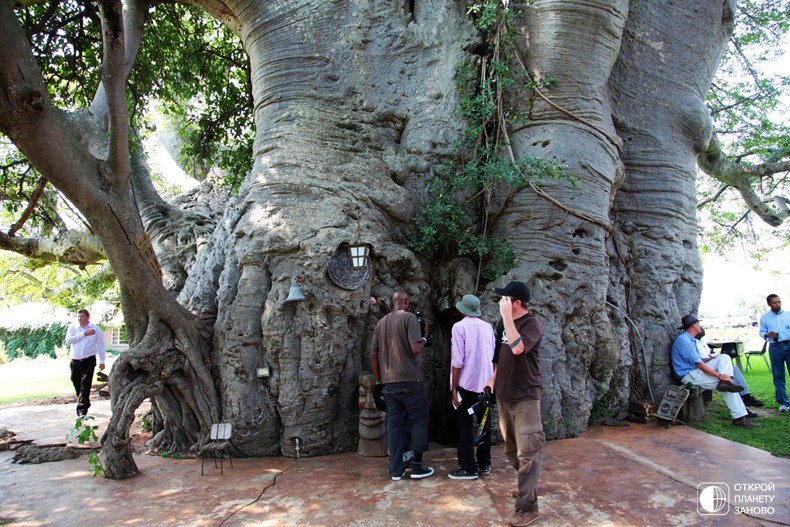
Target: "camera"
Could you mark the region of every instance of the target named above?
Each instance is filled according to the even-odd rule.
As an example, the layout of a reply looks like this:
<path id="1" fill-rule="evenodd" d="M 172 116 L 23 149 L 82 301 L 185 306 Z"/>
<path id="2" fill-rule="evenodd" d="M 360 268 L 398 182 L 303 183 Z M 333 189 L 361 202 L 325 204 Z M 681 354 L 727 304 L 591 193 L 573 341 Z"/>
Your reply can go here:
<path id="1" fill-rule="evenodd" d="M 414 313 L 417 319 L 420 326 L 421 336 L 427 339 L 426 340 L 425 347 L 431 346 L 432 342 L 430 335 L 426 337 L 426 328 L 429 326 L 421 310 L 415 310 Z"/>
<path id="2" fill-rule="evenodd" d="M 492 392 L 490 387 L 486 386 L 483 393 L 478 394 L 478 402 L 482 403 L 483 405 L 487 406 L 492 404 Z"/>

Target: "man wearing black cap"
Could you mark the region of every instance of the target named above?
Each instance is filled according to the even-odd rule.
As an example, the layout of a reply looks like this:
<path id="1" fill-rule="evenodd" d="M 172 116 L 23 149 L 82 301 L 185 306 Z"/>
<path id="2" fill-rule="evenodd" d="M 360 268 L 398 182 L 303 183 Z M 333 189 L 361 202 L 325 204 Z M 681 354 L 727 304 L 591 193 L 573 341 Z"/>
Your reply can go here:
<path id="1" fill-rule="evenodd" d="M 487 385 L 492 386 L 497 399 L 501 432 L 505 441 L 505 454 L 517 472 L 518 490 L 516 494 L 515 511 L 509 520 L 513 527 L 522 527 L 530 524 L 539 518 L 537 495 L 538 480 L 542 462 L 542 449 L 546 441 L 541 418 L 540 403 L 542 392 L 539 362 L 539 347 L 542 337 L 541 323 L 528 309 L 527 304 L 530 299 L 530 291 L 523 282 L 513 281 L 503 288 L 494 290 L 501 297 L 499 304 L 501 319 L 496 331 L 497 343 L 494 358 L 494 375 Z"/>
<path id="2" fill-rule="evenodd" d="M 747 419 L 748 411 L 738 393 L 743 390 L 742 386 L 737 385 L 732 382 L 733 367 L 731 359 L 727 354 L 720 354 L 706 363 L 701 359 L 697 349 L 695 336 L 702 331 L 698 318 L 691 313 L 682 317 L 680 329 L 685 330 L 674 341 L 671 353 L 672 363 L 675 373 L 683 384 L 691 383 L 704 389 L 719 390 L 731 413 L 733 425 L 749 428 L 759 427 Z"/>

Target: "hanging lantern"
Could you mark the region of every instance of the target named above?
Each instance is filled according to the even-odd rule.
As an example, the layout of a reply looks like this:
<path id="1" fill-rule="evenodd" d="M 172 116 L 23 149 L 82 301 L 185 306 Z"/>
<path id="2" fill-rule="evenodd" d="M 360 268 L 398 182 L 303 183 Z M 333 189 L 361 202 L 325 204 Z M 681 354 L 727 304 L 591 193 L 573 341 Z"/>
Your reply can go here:
<path id="1" fill-rule="evenodd" d="M 349 246 L 350 257 L 353 269 L 363 269 L 367 268 L 367 262 L 369 254 L 369 246 L 365 244 L 353 244 Z"/>
<path id="2" fill-rule="evenodd" d="M 368 264 L 368 259 L 370 250 L 370 246 L 361 242 L 361 212 L 359 207 L 357 207 L 357 229 L 356 242 L 349 245 L 349 256 L 350 254 L 352 268 L 358 270 L 367 268 Z"/>

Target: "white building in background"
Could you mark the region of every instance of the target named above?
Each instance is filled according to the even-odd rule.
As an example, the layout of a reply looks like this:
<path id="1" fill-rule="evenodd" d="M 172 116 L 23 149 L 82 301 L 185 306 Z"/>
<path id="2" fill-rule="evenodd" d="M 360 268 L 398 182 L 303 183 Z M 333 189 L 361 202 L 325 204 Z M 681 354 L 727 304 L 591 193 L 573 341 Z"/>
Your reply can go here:
<path id="1" fill-rule="evenodd" d="M 119 309 L 115 316 L 105 324 L 100 324 L 103 330 L 103 339 L 108 350 L 123 351 L 127 350 L 129 346 L 127 338 L 126 328 L 122 314 Z"/>
<path id="2" fill-rule="evenodd" d="M 22 304 L 0 309 L 0 328 L 11 330 L 27 327 L 33 328 L 58 323 L 72 324 L 76 319 L 76 314 L 70 312 L 65 308 L 41 302 L 29 302 Z M 102 329 L 106 350 L 124 351 L 129 348 L 126 333 L 126 328 L 121 311 L 112 304 L 100 301 L 86 308 L 91 314 L 91 322 L 96 324 Z M 65 332 L 63 338 L 65 348 Z"/>

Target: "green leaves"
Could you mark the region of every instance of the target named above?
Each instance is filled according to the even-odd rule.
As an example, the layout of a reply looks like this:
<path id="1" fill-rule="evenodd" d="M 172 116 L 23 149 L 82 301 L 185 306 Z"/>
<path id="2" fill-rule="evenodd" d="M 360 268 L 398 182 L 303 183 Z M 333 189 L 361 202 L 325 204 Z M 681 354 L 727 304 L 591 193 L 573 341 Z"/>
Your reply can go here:
<path id="1" fill-rule="evenodd" d="M 134 70 L 130 83 L 135 93 L 146 94 L 145 103 L 149 99 L 158 101 L 160 108 L 178 134 L 181 141 L 180 164 L 197 179 L 205 179 L 213 167 L 220 168 L 224 176 L 214 182 L 237 189 L 251 167 L 254 129 L 248 59 L 237 38 L 218 21 L 191 7 L 165 4 L 157 6 L 150 18 L 138 59 L 139 65 L 156 64 L 155 68 L 141 67 Z"/>
<path id="2" fill-rule="evenodd" d="M 769 169 L 767 165 L 790 158 L 790 109 L 788 105 L 790 86 L 790 71 L 783 53 L 788 47 L 788 30 L 790 26 L 790 0 L 748 0 L 739 3 L 732 39 L 709 93 L 707 101 L 722 148 L 733 167 L 765 166 L 764 175 L 752 178 L 751 185 L 761 202 L 770 203 L 774 196 L 786 196 L 790 190 L 787 170 Z M 700 242 L 705 251 L 721 251 L 739 243 L 753 255 L 758 256 L 767 248 L 785 245 L 790 239 L 787 222 L 775 229 L 768 228 L 754 215 L 737 190 L 703 174 L 698 180 L 697 188 L 700 204 Z"/>
<path id="3" fill-rule="evenodd" d="M 67 438 L 76 434 L 76 439 L 79 444 L 87 444 L 93 449 L 88 456 L 88 461 L 91 467 L 91 471 L 92 477 L 107 474 L 100 459 L 99 454 L 94 450 L 99 446 L 94 444 L 98 442 L 98 437 L 96 431 L 100 427 L 90 424 L 94 417 L 86 415 L 77 418 L 73 427 L 67 437 Z"/>
<path id="4" fill-rule="evenodd" d="M 518 86 L 532 88 L 535 84 L 520 67 L 514 67 L 505 57 L 513 55 L 507 51 L 514 45 L 513 31 L 508 24 L 512 12 L 502 6 L 501 0 L 485 0 L 468 5 L 468 11 L 473 17 L 477 26 L 485 35 L 487 53 L 474 62 L 461 63 L 457 69 L 458 111 L 468 124 L 463 140 L 458 144 L 457 160 L 440 168 L 429 189 L 430 198 L 424 210 L 415 216 L 416 236 L 409 246 L 417 252 L 431 259 L 451 258 L 456 256 L 469 257 L 478 264 L 478 276 L 489 282 L 510 270 L 514 262 L 514 251 L 504 240 L 493 238 L 491 234 L 498 218 L 517 191 L 548 179 L 562 179 L 576 183 L 567 173 L 563 164 L 557 161 L 528 156 L 513 160 L 504 153 L 509 149 L 507 126 L 524 124 L 525 117 L 509 113 L 505 103 L 504 90 Z"/>
<path id="5" fill-rule="evenodd" d="M 64 338 L 69 324 L 55 322 L 50 324 L 40 325 L 35 327 L 23 326 L 12 329 L 0 328 L 0 341 L 6 351 L 6 357 L 10 360 L 22 357 L 35 358 L 41 356 L 56 358 L 56 348 L 64 346 Z"/>

